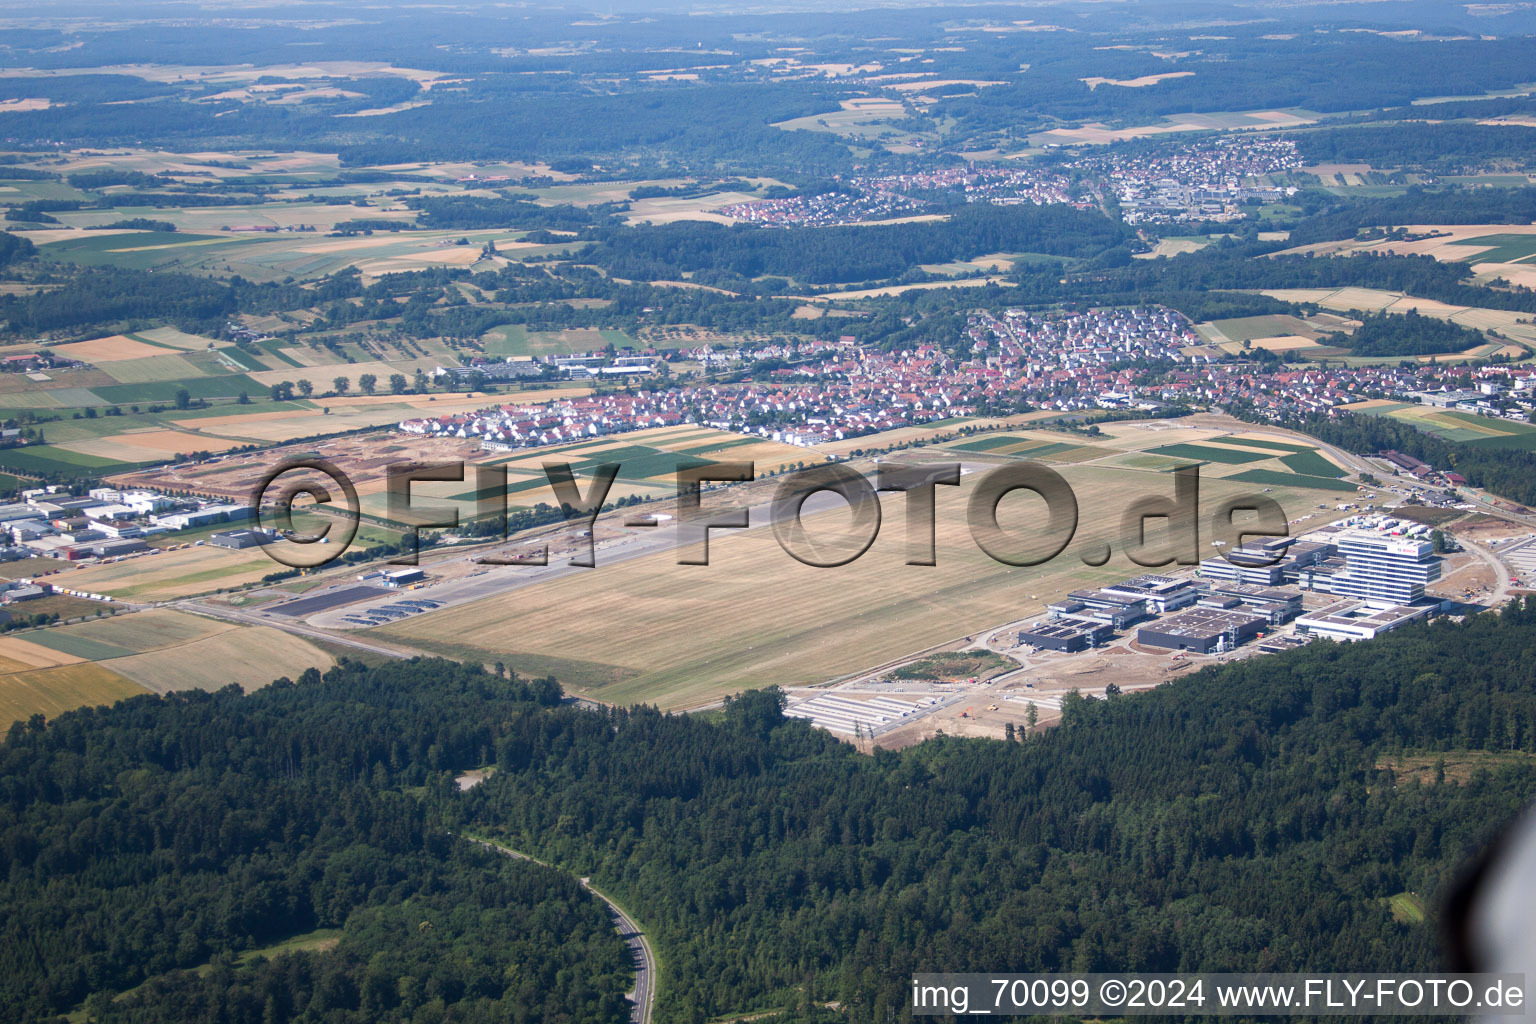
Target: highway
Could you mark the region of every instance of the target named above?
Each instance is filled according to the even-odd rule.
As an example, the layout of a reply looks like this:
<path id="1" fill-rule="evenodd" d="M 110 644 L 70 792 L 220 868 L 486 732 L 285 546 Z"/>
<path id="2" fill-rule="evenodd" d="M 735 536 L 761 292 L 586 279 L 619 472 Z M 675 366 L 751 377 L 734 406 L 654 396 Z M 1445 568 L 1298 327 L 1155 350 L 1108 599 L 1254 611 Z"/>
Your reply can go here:
<path id="1" fill-rule="evenodd" d="M 657 961 L 647 938 L 636 921 L 618 904 L 593 886 L 588 878 L 580 878 L 581 885 L 604 903 L 608 908 L 617 932 L 631 952 L 636 968 L 636 986 L 627 996 L 633 1003 L 631 1015 L 632 1024 L 650 1024 L 655 1000 L 657 973 Z M 549 867 L 547 863 L 522 852 L 488 840 L 468 837 L 477 844 L 513 858 L 527 860 Z"/>

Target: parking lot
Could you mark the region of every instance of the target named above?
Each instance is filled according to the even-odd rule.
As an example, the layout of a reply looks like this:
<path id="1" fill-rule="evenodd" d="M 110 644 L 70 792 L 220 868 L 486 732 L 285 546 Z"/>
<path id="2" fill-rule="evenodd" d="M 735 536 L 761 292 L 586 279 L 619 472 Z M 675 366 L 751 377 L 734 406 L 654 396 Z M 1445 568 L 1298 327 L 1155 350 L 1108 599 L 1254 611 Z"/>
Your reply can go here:
<path id="1" fill-rule="evenodd" d="M 390 604 L 378 606 L 357 612 L 344 617 L 341 621 L 360 626 L 373 626 L 403 619 L 413 615 L 440 607 L 440 602 L 424 599 L 402 599 Z"/>
<path id="2" fill-rule="evenodd" d="M 1512 570 L 1511 576 L 1523 584 L 1527 584 L 1536 579 L 1536 537 L 1524 537 L 1505 547 L 1496 548 L 1497 554 Z"/>

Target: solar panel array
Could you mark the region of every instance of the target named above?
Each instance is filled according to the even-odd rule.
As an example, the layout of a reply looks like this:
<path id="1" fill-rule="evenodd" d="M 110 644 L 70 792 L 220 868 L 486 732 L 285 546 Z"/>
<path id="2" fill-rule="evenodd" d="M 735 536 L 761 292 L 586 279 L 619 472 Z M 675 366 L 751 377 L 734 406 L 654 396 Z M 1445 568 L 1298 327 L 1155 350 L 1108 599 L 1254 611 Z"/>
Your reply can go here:
<path id="1" fill-rule="evenodd" d="M 867 734 L 880 731 L 913 715 L 920 709 L 918 704 L 886 697 L 875 697 L 865 700 L 856 700 L 827 693 L 795 705 L 785 711 L 785 716 L 809 719 L 814 725 L 832 732 L 853 735 L 857 732 Z"/>

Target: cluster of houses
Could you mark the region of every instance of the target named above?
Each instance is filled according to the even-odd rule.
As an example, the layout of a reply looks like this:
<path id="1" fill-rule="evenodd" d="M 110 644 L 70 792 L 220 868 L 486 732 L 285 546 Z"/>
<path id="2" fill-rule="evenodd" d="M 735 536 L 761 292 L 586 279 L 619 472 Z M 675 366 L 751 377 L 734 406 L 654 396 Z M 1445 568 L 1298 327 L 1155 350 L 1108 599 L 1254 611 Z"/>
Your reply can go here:
<path id="1" fill-rule="evenodd" d="M 537 447 L 608 434 L 682 424 L 700 424 L 801 445 L 813 445 L 956 416 L 1025 407 L 1066 412 L 1121 408 L 1155 411 L 1166 406 L 1244 408 L 1276 420 L 1382 398 L 1525 419 L 1536 406 L 1536 376 L 1523 366 L 1337 366 L 1276 369 L 1214 355 L 1182 315 L 1163 306 L 1044 314 L 1020 310 L 972 314 L 959 348 L 924 345 L 892 353 L 860 345 L 852 338 L 794 343 L 766 343 L 735 350 L 703 348 L 682 355 L 707 364 L 783 360 L 787 365 L 754 382 L 649 388 L 641 378 L 628 391 L 539 403 L 511 403 L 459 414 L 405 420 L 397 428 L 409 434 L 478 439 L 495 449 Z"/>
<path id="2" fill-rule="evenodd" d="M 0 357 L 0 372 L 17 373 L 36 373 L 51 369 L 65 369 L 86 365 L 78 361 L 55 352 L 44 349 L 36 352 L 11 355 Z"/>
<path id="3" fill-rule="evenodd" d="M 918 212 L 926 203 L 885 190 L 872 189 L 867 191 L 834 192 L 815 195 L 752 201 L 734 204 L 721 208 L 720 213 L 741 221 L 771 226 L 831 226 L 889 219 Z"/>
<path id="4" fill-rule="evenodd" d="M 398 429 L 416 435 L 477 438 L 493 449 L 537 447 L 608 434 L 688 423 L 747 433 L 792 444 L 812 445 L 1004 406 L 1014 408 L 1023 399 L 1038 407 L 1075 411 L 1133 399 L 1136 373 L 1117 364 L 1192 361 L 1182 350 L 1201 343 L 1186 321 L 1174 311 L 1156 307 L 1047 316 L 1012 311 L 999 319 L 980 313 L 969 327 L 970 357 L 962 360 L 932 344 L 892 353 L 856 344 L 852 338 L 796 345 L 768 344 L 729 353 L 706 349 L 694 354 L 703 360 L 731 358 L 741 363 L 777 358 L 794 364 L 771 372 L 767 381 L 686 386 L 657 390 L 640 389 L 541 403 L 511 403 L 461 414 L 405 420 Z"/>
<path id="5" fill-rule="evenodd" d="M 1536 377 L 1528 366 L 1490 365 L 1473 368 L 1424 365 L 1413 367 L 1349 367 L 1335 366 L 1267 371 L 1248 363 L 1212 363 L 1195 373 L 1172 372 L 1146 391 L 1164 401 L 1224 407 L 1248 406 L 1272 420 L 1312 413 L 1326 414 L 1339 407 L 1370 400 L 1386 400 L 1427 405 L 1524 422 L 1536 408 Z"/>
<path id="6" fill-rule="evenodd" d="M 1275 203 L 1295 194 L 1297 188 L 1267 183 L 1262 179 L 1294 170 L 1303 164 L 1293 140 L 1257 137 L 1233 137 L 1192 145 L 1091 156 L 1067 165 L 1099 181 L 1115 196 L 1126 223 L 1236 219 L 1244 215 L 1243 205 L 1251 203 Z"/>
<path id="7" fill-rule="evenodd" d="M 19 502 L 0 506 L 0 557 L 9 560 L 43 555 L 73 561 L 114 558 L 147 550 L 145 538 L 178 530 L 248 520 L 251 508 L 244 504 L 214 502 L 201 499 L 173 497 L 150 490 L 120 490 L 109 487 L 94 488 L 84 496 L 70 495 L 56 485 L 22 491 Z"/>
<path id="8" fill-rule="evenodd" d="M 742 221 L 775 226 L 822 226 L 882 220 L 924 211 L 935 191 L 957 193 L 970 203 L 1096 206 L 1108 195 L 1117 197 L 1126 222 L 1236 219 L 1244 203 L 1277 203 L 1296 190 L 1265 179 L 1296 169 L 1302 162 L 1295 143 L 1287 139 L 1238 137 L 1156 147 L 1114 147 L 1061 163 L 1024 161 L 1010 166 L 957 166 L 910 174 L 848 177 L 843 191 L 818 195 L 746 202 L 724 207 L 719 212 Z"/>

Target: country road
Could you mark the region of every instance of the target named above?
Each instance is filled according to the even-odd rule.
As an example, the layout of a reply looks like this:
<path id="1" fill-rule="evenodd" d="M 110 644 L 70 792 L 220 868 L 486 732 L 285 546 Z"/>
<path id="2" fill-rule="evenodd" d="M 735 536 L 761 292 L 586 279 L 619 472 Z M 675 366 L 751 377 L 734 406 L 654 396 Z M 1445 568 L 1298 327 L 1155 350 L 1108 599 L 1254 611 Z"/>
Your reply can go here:
<path id="1" fill-rule="evenodd" d="M 613 900 L 594 887 L 587 878 L 580 878 L 581 885 L 604 903 L 608 908 L 617 931 L 631 951 L 636 965 L 636 984 L 629 996 L 633 1003 L 631 1024 L 650 1024 L 656 994 L 657 962 L 648 940 L 636 921 Z M 549 867 L 547 863 L 521 852 L 492 841 L 465 836 L 473 842 L 513 858 L 527 860 Z"/>
<path id="2" fill-rule="evenodd" d="M 407 659 L 420 656 L 421 652 L 372 640 L 361 639 L 353 634 L 317 629 L 291 621 L 285 621 L 278 617 L 265 616 L 200 599 L 188 598 L 162 603 L 166 607 L 177 607 L 209 616 L 256 626 L 274 627 L 298 635 L 371 652 L 398 659 Z"/>

